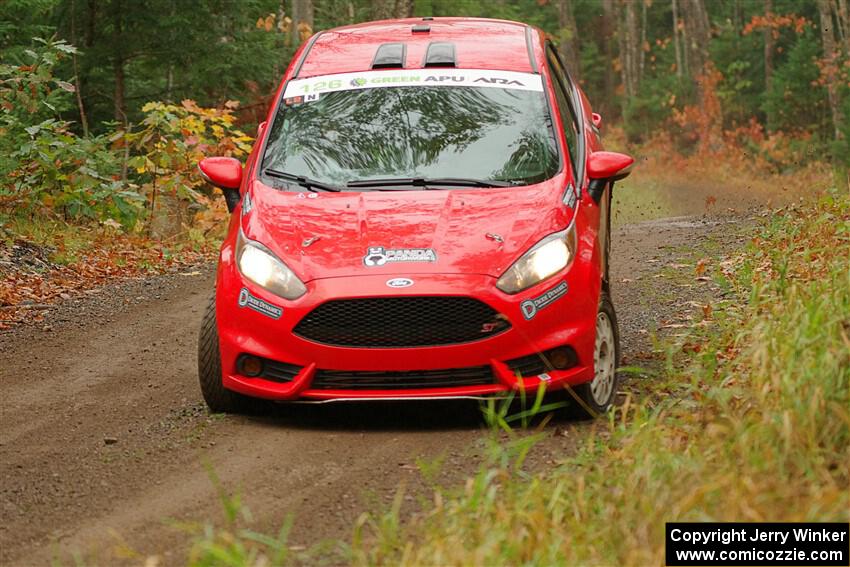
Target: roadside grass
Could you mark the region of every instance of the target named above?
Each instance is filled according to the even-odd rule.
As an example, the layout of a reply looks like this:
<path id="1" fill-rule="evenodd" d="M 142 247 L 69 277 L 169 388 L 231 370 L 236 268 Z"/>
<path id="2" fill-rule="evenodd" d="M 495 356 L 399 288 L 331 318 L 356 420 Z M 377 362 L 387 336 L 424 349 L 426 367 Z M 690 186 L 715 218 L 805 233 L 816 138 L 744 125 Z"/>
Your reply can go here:
<path id="1" fill-rule="evenodd" d="M 274 566 L 287 564 L 291 562 L 293 554 L 287 544 L 287 537 L 292 525 L 292 517 L 287 517 L 278 533 L 274 535 L 266 535 L 243 526 L 251 523 L 252 519 L 249 509 L 242 504 L 240 493 L 231 493 L 226 490 L 209 464 L 206 469 L 217 492 L 225 517 L 225 526 L 216 526 L 209 522 L 204 524 L 182 523 L 175 523 L 174 526 L 192 535 L 193 539 L 187 563 L 194 567 L 210 567 L 270 565 Z"/>
<path id="2" fill-rule="evenodd" d="M 503 445 L 463 487 L 436 490 L 430 509 L 402 526 L 395 511 L 362 518 L 355 535 L 351 559 L 354 564 L 446 565 L 491 564 L 664 564 L 664 523 L 671 521 L 848 521 L 850 517 L 850 358 L 850 197 L 831 193 L 812 206 L 791 208 L 771 217 L 743 252 L 723 262 L 716 277 L 733 292 L 712 307 L 707 323 L 693 326 L 691 333 L 668 344 L 668 370 L 639 403 L 630 399 L 607 418 L 579 451 L 546 474 L 531 476 L 512 464 L 528 450 Z"/>
<path id="3" fill-rule="evenodd" d="M 294 522 L 294 516 L 290 514 L 286 516 L 280 529 L 274 534 L 267 534 L 251 528 L 255 521 L 249 508 L 242 503 L 240 492 L 229 492 L 220 481 L 212 468 L 208 466 L 208 473 L 215 488 L 224 513 L 224 523 L 209 520 L 202 522 L 170 522 L 172 527 L 185 533 L 191 539 L 186 564 L 191 567 L 280 567 L 286 565 L 339 565 L 347 562 L 348 546 L 342 542 L 330 541 L 321 542 L 308 549 L 302 546 L 292 545 L 289 541 L 289 534 Z M 392 513 L 387 516 L 397 517 L 402 494 L 398 493 Z M 154 561 L 154 557 L 147 557 L 148 561 Z"/>

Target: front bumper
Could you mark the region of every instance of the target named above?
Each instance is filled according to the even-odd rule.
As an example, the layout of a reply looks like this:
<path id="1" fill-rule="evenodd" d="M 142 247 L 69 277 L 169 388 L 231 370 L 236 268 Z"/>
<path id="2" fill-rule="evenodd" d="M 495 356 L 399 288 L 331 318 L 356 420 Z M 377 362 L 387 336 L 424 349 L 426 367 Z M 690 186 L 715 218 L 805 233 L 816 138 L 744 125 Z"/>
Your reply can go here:
<path id="1" fill-rule="evenodd" d="M 588 382 L 593 376 L 593 347 L 600 280 L 579 261 L 563 273 L 516 295 L 506 295 L 495 287 L 495 277 L 471 274 L 406 274 L 402 271 L 384 272 L 375 275 L 320 279 L 307 283 L 308 292 L 296 301 L 284 300 L 243 279 L 231 262 L 222 261 L 219 266 L 216 304 L 224 387 L 246 395 L 274 400 L 298 400 L 433 398 L 499 396 L 522 388 L 535 390 L 542 384 L 549 389 Z M 494 336 L 468 343 L 421 347 L 389 348 L 362 348 L 331 346 L 304 339 L 292 332 L 298 322 L 320 304 L 330 300 L 377 296 L 468 296 L 484 302 L 508 319 L 512 327 Z M 492 382 L 484 384 L 405 388 L 343 388 L 313 387 L 314 378 L 323 371 L 400 372 L 463 369 L 484 366 L 492 368 Z M 564 370 L 549 370 L 529 376 L 520 376 L 508 366 L 508 362 L 560 346 L 568 346 L 576 353 L 577 364 Z M 284 381 L 241 375 L 237 369 L 237 358 L 246 354 L 291 365 L 296 371 Z M 240 294 L 244 288 L 253 296 L 283 310 L 277 318 L 240 304 Z M 537 299 L 565 281 L 568 291 L 527 318 L 528 300 Z M 399 277 L 410 277 L 416 281 L 411 287 L 396 290 L 387 286 L 387 280 Z"/>

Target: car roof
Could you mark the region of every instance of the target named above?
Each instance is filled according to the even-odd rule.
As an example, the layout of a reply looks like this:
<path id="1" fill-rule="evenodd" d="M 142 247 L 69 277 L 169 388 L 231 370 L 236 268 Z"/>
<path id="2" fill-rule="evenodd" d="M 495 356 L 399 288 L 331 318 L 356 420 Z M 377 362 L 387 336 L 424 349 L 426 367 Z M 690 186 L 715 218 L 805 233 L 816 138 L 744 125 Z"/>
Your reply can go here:
<path id="1" fill-rule="evenodd" d="M 412 18 L 380 21 L 336 28 L 318 33 L 308 43 L 306 56 L 297 73 L 298 78 L 339 73 L 369 71 L 379 47 L 384 44 L 401 42 L 406 45 L 405 69 L 423 68 L 428 47 L 432 42 L 454 43 L 456 68 L 500 70 L 522 72 L 536 72 L 536 63 L 532 63 L 529 53 L 533 36 L 539 37 L 536 29 L 521 23 L 504 20 L 473 18 L 436 17 L 432 18 Z M 429 28 L 427 32 L 413 32 L 414 27 Z M 537 48 L 535 57 L 540 55 Z"/>

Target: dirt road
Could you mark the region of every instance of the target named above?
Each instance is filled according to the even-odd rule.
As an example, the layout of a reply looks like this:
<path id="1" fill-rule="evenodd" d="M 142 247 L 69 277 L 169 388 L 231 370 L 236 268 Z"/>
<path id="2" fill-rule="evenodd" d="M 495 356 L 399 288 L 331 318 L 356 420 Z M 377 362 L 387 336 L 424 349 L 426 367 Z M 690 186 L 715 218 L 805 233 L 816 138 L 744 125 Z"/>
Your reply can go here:
<path id="1" fill-rule="evenodd" d="M 330 538 L 349 540 L 353 523 L 361 513 L 391 499 L 401 481 L 414 492 L 423 485 L 415 461 L 445 456 L 440 481 L 449 482 L 475 469 L 485 431 L 475 403 L 360 404 L 282 407 L 277 414 L 261 418 L 208 416 L 200 398 L 195 371 L 196 335 L 202 311 L 213 284 L 211 265 L 186 274 L 120 284 L 56 307 L 39 327 L 21 327 L 0 337 L 0 396 L 3 400 L 0 427 L 0 563 L 4 565 L 46 564 L 53 556 L 84 556 L 90 564 L 140 563 L 140 558 L 155 554 L 163 565 L 184 562 L 188 537 L 169 520 L 219 520 L 224 516 L 208 471 L 213 470 L 228 490 L 239 490 L 259 529 L 276 531 L 288 513 L 295 516 L 291 545 L 309 546 Z M 692 269 L 693 258 L 682 251 L 711 239 L 728 241 L 729 225 L 683 218 L 624 226 L 614 231 L 612 268 L 615 300 L 621 321 L 626 364 L 642 364 L 649 348 L 649 335 L 659 323 L 694 310 L 689 304 L 709 286 L 674 286 L 667 277 L 656 277 L 666 269 Z M 550 437 L 533 451 L 532 466 L 543 467 L 568 453 L 590 428 L 589 423 L 560 420 L 549 426 Z"/>

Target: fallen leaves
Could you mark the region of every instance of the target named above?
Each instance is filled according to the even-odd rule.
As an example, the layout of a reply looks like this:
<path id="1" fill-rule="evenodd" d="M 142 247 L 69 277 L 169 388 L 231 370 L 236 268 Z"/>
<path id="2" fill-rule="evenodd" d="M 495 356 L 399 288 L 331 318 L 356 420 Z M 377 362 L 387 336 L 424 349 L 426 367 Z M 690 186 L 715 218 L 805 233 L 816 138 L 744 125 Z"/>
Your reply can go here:
<path id="1" fill-rule="evenodd" d="M 161 242 L 139 237 L 118 234 L 109 230 L 99 230 L 84 234 L 91 240 L 78 257 L 64 264 L 51 259 L 52 254 L 64 252 L 65 248 L 61 238 L 55 247 L 40 246 L 21 238 L 8 242 L 0 242 L 0 330 L 8 329 L 24 321 L 41 321 L 45 312 L 61 301 L 66 301 L 83 294 L 99 294 L 100 287 L 112 281 L 178 271 L 212 260 L 217 252 L 214 246 L 204 245 L 197 251 L 186 248 L 169 249 Z M 199 270 L 181 271 L 184 276 L 200 276 Z"/>

